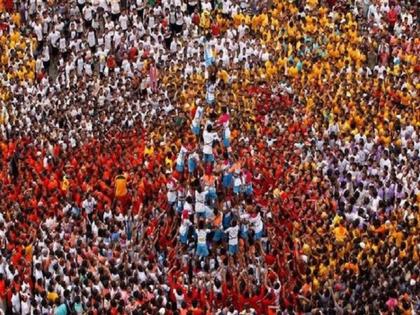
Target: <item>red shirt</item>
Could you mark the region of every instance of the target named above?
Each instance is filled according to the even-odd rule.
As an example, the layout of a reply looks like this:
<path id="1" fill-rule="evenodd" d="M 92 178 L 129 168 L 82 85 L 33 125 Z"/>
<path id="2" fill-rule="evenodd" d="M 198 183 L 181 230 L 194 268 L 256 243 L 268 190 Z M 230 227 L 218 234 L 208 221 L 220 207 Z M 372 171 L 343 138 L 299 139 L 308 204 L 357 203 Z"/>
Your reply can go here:
<path id="1" fill-rule="evenodd" d="M 221 32 L 220 27 L 218 24 L 219 23 L 213 23 L 211 27 L 211 29 L 212 35 L 216 37 L 219 36 Z"/>
<path id="2" fill-rule="evenodd" d="M 131 47 L 128 53 L 128 59 L 131 61 L 135 61 L 137 57 L 138 53 L 138 51 L 136 47 L 132 47 L 132 49 Z"/>
<path id="3" fill-rule="evenodd" d="M 192 16 L 192 23 L 196 25 L 199 25 L 200 23 L 200 15 L 198 13 L 194 13 Z"/>
<path id="4" fill-rule="evenodd" d="M 396 22 L 398 18 L 398 15 L 395 9 L 396 8 L 394 8 L 390 10 L 387 15 L 388 21 L 391 25 L 394 25 Z"/>
<path id="5" fill-rule="evenodd" d="M 117 64 L 116 63 L 115 57 L 112 55 L 110 55 L 107 60 L 107 66 L 109 69 L 113 69 L 115 68 Z"/>

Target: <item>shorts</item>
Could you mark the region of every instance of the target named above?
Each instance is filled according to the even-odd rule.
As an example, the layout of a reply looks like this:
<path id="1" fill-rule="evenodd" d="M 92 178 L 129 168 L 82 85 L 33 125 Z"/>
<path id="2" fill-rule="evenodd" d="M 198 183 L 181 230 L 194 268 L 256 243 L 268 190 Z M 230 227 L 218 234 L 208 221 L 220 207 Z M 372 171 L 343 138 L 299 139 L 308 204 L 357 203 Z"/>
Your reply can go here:
<path id="1" fill-rule="evenodd" d="M 225 174 L 224 176 L 223 174 L 222 184 L 224 188 L 230 188 L 232 185 L 232 181 L 233 177 L 232 174 Z"/>
<path id="2" fill-rule="evenodd" d="M 214 211 L 212 207 L 208 206 L 206 206 L 205 217 L 207 219 L 213 218 L 214 216 Z"/>
<path id="3" fill-rule="evenodd" d="M 232 216 L 230 215 L 226 215 L 228 216 L 224 216 L 222 222 L 223 228 L 226 229 L 229 227 L 230 227 L 232 219 Z"/>
<path id="4" fill-rule="evenodd" d="M 217 195 L 216 190 L 214 187 L 210 187 L 212 188 L 209 188 L 207 195 L 206 195 L 208 199 L 212 200 L 217 199 Z"/>
<path id="5" fill-rule="evenodd" d="M 228 245 L 228 253 L 231 255 L 235 255 L 237 252 L 238 246 L 236 245 Z"/>
<path id="6" fill-rule="evenodd" d="M 228 138 L 224 138 L 223 141 L 223 143 L 224 147 L 229 148 L 230 146 L 230 140 Z"/>
<path id="7" fill-rule="evenodd" d="M 206 100 L 209 105 L 211 105 L 215 103 L 215 98 L 213 97 L 206 97 Z"/>
<path id="8" fill-rule="evenodd" d="M 176 209 L 177 213 L 181 213 L 183 209 L 184 201 L 177 201 L 176 204 Z"/>
<path id="9" fill-rule="evenodd" d="M 205 66 L 206 68 L 212 65 L 214 61 L 213 57 L 207 57 L 209 58 L 205 58 Z"/>
<path id="10" fill-rule="evenodd" d="M 241 186 L 234 186 L 233 189 L 234 194 L 238 195 L 239 194 L 241 193 Z"/>
<path id="11" fill-rule="evenodd" d="M 197 164 L 195 159 L 189 159 L 188 162 L 188 169 L 189 173 L 194 173 L 197 167 Z"/>
<path id="12" fill-rule="evenodd" d="M 263 230 L 261 230 L 261 231 L 254 234 L 254 240 L 258 240 L 262 238 L 263 236 Z"/>
<path id="13" fill-rule="evenodd" d="M 213 163 L 214 161 L 214 155 L 212 154 L 208 154 L 204 153 L 203 158 L 203 162 L 206 163 Z"/>
<path id="14" fill-rule="evenodd" d="M 180 234 L 180 242 L 183 244 L 187 244 L 188 242 L 188 238 L 187 233 L 183 234 Z"/>
<path id="15" fill-rule="evenodd" d="M 208 249 L 207 244 L 197 244 L 196 253 L 197 256 L 202 257 L 206 257 L 210 254 L 209 253 Z"/>
<path id="16" fill-rule="evenodd" d="M 216 230 L 214 231 L 213 240 L 214 242 L 218 242 L 222 240 L 223 238 L 223 232 L 220 230 Z"/>
<path id="17" fill-rule="evenodd" d="M 253 191 L 253 189 L 252 185 L 246 185 L 244 191 L 244 192 L 247 196 L 252 195 Z"/>
<path id="18" fill-rule="evenodd" d="M 196 215 L 198 219 L 201 218 L 206 218 L 206 212 L 200 211 L 201 212 L 196 212 Z"/>
<path id="19" fill-rule="evenodd" d="M 180 173 L 183 173 L 184 169 L 184 163 L 178 164 L 177 162 L 176 167 L 176 171 Z"/>
<path id="20" fill-rule="evenodd" d="M 248 230 L 241 230 L 240 233 L 240 237 L 245 240 L 248 240 Z"/>
<path id="21" fill-rule="evenodd" d="M 192 127 L 191 129 L 194 135 L 199 136 L 200 134 L 200 130 L 201 132 L 200 126 L 192 126 Z"/>

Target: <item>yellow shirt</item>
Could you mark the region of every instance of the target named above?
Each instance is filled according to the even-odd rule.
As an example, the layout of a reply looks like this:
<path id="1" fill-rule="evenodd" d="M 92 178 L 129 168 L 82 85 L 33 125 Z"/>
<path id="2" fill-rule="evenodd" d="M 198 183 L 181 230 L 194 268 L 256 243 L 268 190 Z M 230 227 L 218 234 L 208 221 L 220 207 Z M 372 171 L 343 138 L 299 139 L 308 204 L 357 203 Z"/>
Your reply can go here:
<path id="1" fill-rule="evenodd" d="M 154 147 L 152 146 L 149 148 L 146 147 L 144 151 L 144 155 L 147 155 L 152 156 L 154 152 Z"/>
<path id="2" fill-rule="evenodd" d="M 314 9 L 318 4 L 318 0 L 308 0 L 306 1 L 308 6 L 312 9 Z"/>
<path id="3" fill-rule="evenodd" d="M 165 165 L 170 169 L 172 169 L 173 165 L 173 160 L 167 157 L 165 159 Z"/>
<path id="4" fill-rule="evenodd" d="M 57 293 L 55 292 L 48 292 L 47 294 L 47 298 L 49 301 L 54 303 L 57 299 L 58 300 L 59 297 Z"/>
<path id="5" fill-rule="evenodd" d="M 61 184 L 61 188 L 63 191 L 67 191 L 69 187 L 69 183 L 70 184 L 68 179 L 67 179 L 65 175 L 63 178 L 63 180 Z"/>
<path id="6" fill-rule="evenodd" d="M 347 234 L 347 229 L 343 226 L 338 226 L 333 230 L 336 240 L 336 241 L 340 242 L 344 242 L 346 238 Z"/>
<path id="7" fill-rule="evenodd" d="M 21 17 L 19 13 L 17 12 L 13 14 L 12 13 L 11 19 L 12 23 L 18 26 L 20 26 L 21 22 Z"/>

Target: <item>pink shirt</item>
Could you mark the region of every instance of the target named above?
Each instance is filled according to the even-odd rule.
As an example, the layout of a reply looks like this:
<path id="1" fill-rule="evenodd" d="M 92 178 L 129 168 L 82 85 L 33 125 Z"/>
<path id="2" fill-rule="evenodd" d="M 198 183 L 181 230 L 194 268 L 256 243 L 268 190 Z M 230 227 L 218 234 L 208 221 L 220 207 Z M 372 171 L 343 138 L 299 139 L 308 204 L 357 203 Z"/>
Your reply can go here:
<path id="1" fill-rule="evenodd" d="M 223 114 L 219 117 L 218 122 L 219 124 L 223 124 L 229 121 L 230 117 L 230 115 L 226 113 Z"/>
<path id="2" fill-rule="evenodd" d="M 386 303 L 386 304 L 388 307 L 388 308 L 392 310 L 398 305 L 398 301 L 394 298 L 390 298 Z"/>

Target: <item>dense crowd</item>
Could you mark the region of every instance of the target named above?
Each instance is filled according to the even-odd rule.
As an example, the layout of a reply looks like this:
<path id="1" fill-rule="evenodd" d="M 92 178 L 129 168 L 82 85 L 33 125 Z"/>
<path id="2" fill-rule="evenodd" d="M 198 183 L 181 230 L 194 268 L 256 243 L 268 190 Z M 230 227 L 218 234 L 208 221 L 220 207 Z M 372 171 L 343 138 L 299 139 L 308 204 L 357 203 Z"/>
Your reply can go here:
<path id="1" fill-rule="evenodd" d="M 0 244 L 0 314 L 230 314 L 417 314 L 420 310 L 419 290 L 420 110 L 418 99 L 420 49 L 417 1 L 371 0 L 275 0 L 271 1 L 197 0 L 136 0 L 4 1 L 0 1 Z"/>

